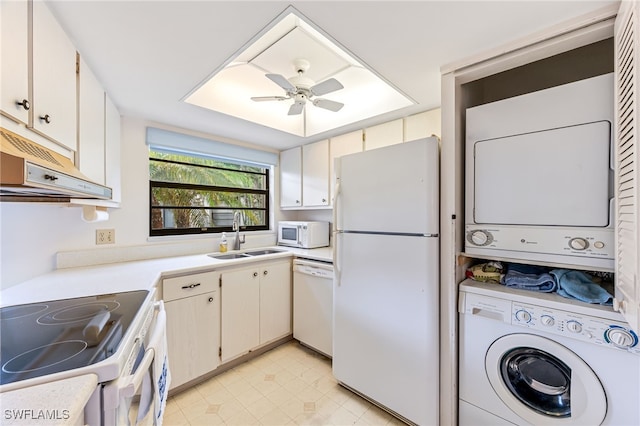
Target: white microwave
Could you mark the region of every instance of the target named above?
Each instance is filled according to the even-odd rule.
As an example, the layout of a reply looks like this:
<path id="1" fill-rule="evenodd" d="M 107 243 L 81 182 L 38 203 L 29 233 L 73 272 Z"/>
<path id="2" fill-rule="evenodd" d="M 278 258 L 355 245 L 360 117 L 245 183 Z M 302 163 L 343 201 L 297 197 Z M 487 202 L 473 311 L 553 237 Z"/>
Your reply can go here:
<path id="1" fill-rule="evenodd" d="M 278 235 L 277 239 L 278 245 L 310 249 L 311 248 L 324 247 L 329 245 L 329 222 L 313 221 L 282 221 L 278 223 Z"/>
<path id="2" fill-rule="evenodd" d="M 613 74 L 608 74 L 466 109 L 465 179 L 465 253 L 482 257 L 524 260 L 596 269 L 614 270 L 613 173 Z"/>

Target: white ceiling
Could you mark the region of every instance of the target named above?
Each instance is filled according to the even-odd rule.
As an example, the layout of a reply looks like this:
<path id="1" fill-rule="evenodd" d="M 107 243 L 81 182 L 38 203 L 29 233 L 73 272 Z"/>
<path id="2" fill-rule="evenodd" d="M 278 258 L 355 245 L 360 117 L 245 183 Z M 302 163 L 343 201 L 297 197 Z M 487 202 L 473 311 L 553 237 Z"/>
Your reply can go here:
<path id="1" fill-rule="evenodd" d="M 51 8 L 84 58 L 103 84 L 122 115 L 135 116 L 166 124 L 281 150 L 440 106 L 440 67 L 499 46 L 569 19 L 609 5 L 618 1 L 573 0 L 569 1 L 296 1 L 181 1 L 51 0 Z M 416 105 L 310 137 L 304 138 L 182 102 L 183 98 L 232 57 L 290 5 L 393 85 L 417 102 Z"/>

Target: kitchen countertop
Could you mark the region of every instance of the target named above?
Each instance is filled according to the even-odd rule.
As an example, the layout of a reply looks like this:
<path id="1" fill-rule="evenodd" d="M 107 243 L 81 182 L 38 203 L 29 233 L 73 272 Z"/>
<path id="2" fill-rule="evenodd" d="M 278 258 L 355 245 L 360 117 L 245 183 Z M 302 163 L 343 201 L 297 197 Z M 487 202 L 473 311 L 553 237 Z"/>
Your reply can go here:
<path id="1" fill-rule="evenodd" d="M 171 257 L 93 266 L 61 269 L 42 275 L 2 291 L 1 295 L 0 306 L 7 306 L 61 299 L 138 290 L 151 290 L 162 277 L 180 275 L 243 265 L 259 261 L 267 261 L 280 258 L 297 257 L 328 262 L 332 262 L 332 251 L 330 247 L 311 249 L 290 248 L 278 246 L 247 249 L 241 251 L 250 251 L 268 248 L 281 250 L 283 252 L 239 259 L 225 260 L 214 259 L 206 254 L 186 256 Z M 3 425 L 38 424 L 56 425 L 61 424 L 76 424 L 88 399 L 97 385 L 97 376 L 90 374 L 2 393 L 0 404 L 2 409 Z M 45 415 L 54 416 L 54 419 L 39 419 Z M 24 420 L 18 418 L 21 412 Z"/>
<path id="2" fill-rule="evenodd" d="M 268 248 L 281 250 L 283 252 L 239 259 L 223 260 L 214 259 L 206 254 L 152 259 L 84 267 L 60 269 L 31 279 L 2 291 L 0 301 L 0 307 L 69 298 L 138 290 L 151 290 L 161 277 L 201 272 L 218 268 L 235 266 L 293 256 L 329 262 L 333 261 L 331 247 L 312 249 L 302 249 L 277 246 Z M 249 251 L 266 248 L 262 247 L 242 250 Z"/>
<path id="3" fill-rule="evenodd" d="M 82 424 L 84 407 L 97 386 L 97 376 L 93 374 L 88 374 L 36 386 L 2 393 L 0 405 L 2 409 L 2 425 L 69 425 Z"/>

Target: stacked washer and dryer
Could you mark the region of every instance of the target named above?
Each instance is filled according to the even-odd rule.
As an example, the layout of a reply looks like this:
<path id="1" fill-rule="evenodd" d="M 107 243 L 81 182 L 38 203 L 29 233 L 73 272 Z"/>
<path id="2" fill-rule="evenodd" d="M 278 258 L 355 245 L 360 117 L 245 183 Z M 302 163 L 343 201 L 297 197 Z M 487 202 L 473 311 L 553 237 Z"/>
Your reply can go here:
<path id="1" fill-rule="evenodd" d="M 465 254 L 480 261 L 503 260 L 558 268 L 613 272 L 615 256 L 613 198 L 613 76 L 608 74 L 468 109 L 466 117 Z M 459 287 L 459 425 L 640 425 L 640 347 L 637 334 L 611 306 L 587 303 L 552 293 L 537 292 L 466 279 Z"/>

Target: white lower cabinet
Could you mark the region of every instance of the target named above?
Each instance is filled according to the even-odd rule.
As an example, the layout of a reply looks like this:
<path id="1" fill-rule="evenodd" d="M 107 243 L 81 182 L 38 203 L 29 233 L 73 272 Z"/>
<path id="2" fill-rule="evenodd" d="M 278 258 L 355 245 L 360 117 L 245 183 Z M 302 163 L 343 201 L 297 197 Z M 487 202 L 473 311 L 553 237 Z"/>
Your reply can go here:
<path id="1" fill-rule="evenodd" d="M 216 369 L 219 364 L 218 352 L 220 345 L 220 296 L 218 291 L 220 272 L 209 272 L 165 279 L 163 281 L 163 296 L 167 318 L 167 339 L 169 362 L 172 377 L 171 384 L 171 389 L 195 379 Z"/>
<path id="2" fill-rule="evenodd" d="M 291 262 L 287 261 L 261 262 L 245 267 L 223 271 L 221 275 L 221 362 L 226 362 L 247 353 L 260 346 L 290 334 L 292 330 L 291 319 L 292 300 L 291 283 Z"/>

